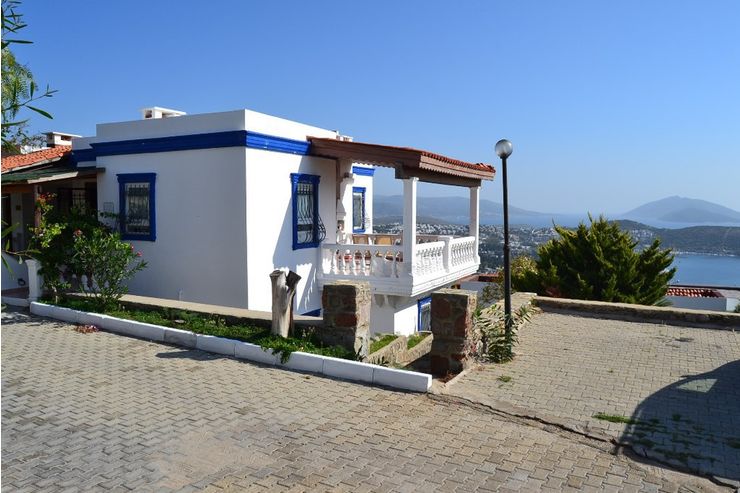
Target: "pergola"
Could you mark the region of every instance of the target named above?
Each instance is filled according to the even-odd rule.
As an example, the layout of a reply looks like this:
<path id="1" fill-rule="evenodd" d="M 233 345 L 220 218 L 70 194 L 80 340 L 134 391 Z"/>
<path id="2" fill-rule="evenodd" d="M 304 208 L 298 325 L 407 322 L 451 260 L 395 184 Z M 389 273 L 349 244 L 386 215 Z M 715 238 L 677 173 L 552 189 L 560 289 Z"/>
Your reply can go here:
<path id="1" fill-rule="evenodd" d="M 477 246 L 479 238 L 479 195 L 482 180 L 493 180 L 496 171 L 491 165 L 480 163 L 470 163 L 431 152 L 412 148 L 365 143 L 334 139 L 309 137 L 311 155 L 336 159 L 338 163 L 337 170 L 337 199 L 342 200 L 342 194 L 347 193 L 347 187 L 341 187 L 341 181 L 350 173 L 352 163 L 366 164 L 395 169 L 395 177 L 404 182 L 403 235 L 403 246 L 405 258 L 413 258 L 416 241 L 417 206 L 417 181 L 465 187 L 469 188 L 470 198 L 470 211 L 469 234 L 475 237 Z"/>

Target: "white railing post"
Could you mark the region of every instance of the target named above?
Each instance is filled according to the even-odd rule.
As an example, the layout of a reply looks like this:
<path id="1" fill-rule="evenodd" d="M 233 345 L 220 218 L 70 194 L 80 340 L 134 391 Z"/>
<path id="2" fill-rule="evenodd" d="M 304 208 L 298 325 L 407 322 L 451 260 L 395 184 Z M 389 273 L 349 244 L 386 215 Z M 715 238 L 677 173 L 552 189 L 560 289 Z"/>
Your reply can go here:
<path id="1" fill-rule="evenodd" d="M 446 236 L 442 238 L 445 244 L 443 252 L 443 268 L 446 273 L 450 273 L 451 269 L 452 241 L 452 237 Z"/>

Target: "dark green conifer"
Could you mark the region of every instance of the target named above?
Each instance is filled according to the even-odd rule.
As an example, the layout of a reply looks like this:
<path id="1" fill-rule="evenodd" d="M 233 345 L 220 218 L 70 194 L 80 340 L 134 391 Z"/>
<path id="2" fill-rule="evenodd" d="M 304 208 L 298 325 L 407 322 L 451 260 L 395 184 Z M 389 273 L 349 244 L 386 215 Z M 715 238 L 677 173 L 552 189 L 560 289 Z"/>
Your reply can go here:
<path id="1" fill-rule="evenodd" d="M 589 216 L 590 227 L 582 223 L 574 230 L 556 226 L 559 237 L 539 247 L 536 268 L 514 273 L 512 280 L 515 289 L 522 291 L 534 291 L 542 295 L 570 298 L 651 305 L 660 303 L 666 294 L 669 282 L 675 274 L 675 268 L 669 268 L 674 259 L 670 249 L 661 249 L 659 239 L 655 240 L 650 247 L 640 252 L 634 251 L 637 243 L 628 232 L 621 230 L 618 224 L 607 221 L 603 216 L 596 220 Z"/>

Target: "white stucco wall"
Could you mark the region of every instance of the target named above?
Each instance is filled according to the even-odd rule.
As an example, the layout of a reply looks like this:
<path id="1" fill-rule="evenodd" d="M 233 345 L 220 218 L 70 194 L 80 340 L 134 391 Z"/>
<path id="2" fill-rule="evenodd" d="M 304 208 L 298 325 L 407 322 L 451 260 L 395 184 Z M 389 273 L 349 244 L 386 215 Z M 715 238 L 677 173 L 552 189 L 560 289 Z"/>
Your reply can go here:
<path id="1" fill-rule="evenodd" d="M 10 255 L 2 251 L 2 257 L 7 263 L 8 268 L 2 265 L 2 290 L 19 288 L 28 286 L 28 272 L 26 263 L 19 263 L 17 257 L 14 255 Z M 18 282 L 22 278 L 23 286 Z"/>
<path id="2" fill-rule="evenodd" d="M 674 296 L 667 296 L 666 299 L 670 302 L 672 307 L 702 310 L 721 311 L 732 311 L 737 304 L 737 300 L 725 298 L 712 298 L 696 297 Z"/>
<path id="3" fill-rule="evenodd" d="M 418 312 L 417 299 L 403 297 L 374 295 L 371 310 L 371 335 L 382 333 L 393 333 L 399 335 L 412 335 L 417 331 L 418 323 Z"/>
<path id="4" fill-rule="evenodd" d="M 103 211 L 105 202 L 112 202 L 116 213 L 120 212 L 117 173 L 156 173 L 156 241 L 131 241 L 136 249 L 141 251 L 148 264 L 129 284 L 130 292 L 134 294 L 239 307 L 247 307 L 247 278 L 245 196 L 245 149 L 240 147 L 98 157 L 97 165 L 107 170 L 98 176 L 98 208 Z"/>
<path id="5" fill-rule="evenodd" d="M 269 274 L 275 269 L 287 267 L 302 277 L 296 291 L 295 312 L 301 314 L 321 308 L 321 298 L 315 279 L 319 252 L 317 248 L 292 249 L 293 232 L 291 195 L 292 191 L 290 173 L 302 173 L 320 176 L 319 187 L 319 214 L 330 238 L 335 234 L 336 223 L 335 219 L 336 209 L 335 164 L 333 160 L 253 149 L 247 149 L 246 181 L 247 185 L 247 233 L 249 308 L 256 310 L 270 310 L 272 300 Z"/>

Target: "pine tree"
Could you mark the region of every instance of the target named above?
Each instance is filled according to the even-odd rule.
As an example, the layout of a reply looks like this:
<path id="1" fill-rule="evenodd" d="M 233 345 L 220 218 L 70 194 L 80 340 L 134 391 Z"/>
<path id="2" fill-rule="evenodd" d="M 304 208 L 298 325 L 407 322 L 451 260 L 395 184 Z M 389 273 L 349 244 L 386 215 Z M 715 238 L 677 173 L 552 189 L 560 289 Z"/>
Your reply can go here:
<path id="1" fill-rule="evenodd" d="M 659 239 L 655 240 L 650 247 L 640 252 L 634 251 L 637 243 L 628 232 L 621 230 L 618 224 L 608 222 L 603 216 L 596 220 L 589 216 L 590 227 L 582 223 L 574 230 L 556 226 L 559 237 L 541 246 L 538 250 L 539 258 L 534 269 L 516 273 L 512 277 L 513 286 L 519 290 L 534 291 L 543 295 L 580 299 L 630 303 L 650 305 L 660 303 L 666 294 L 669 282 L 675 274 L 675 268 L 668 269 L 674 260 L 670 249 L 661 249 Z"/>

